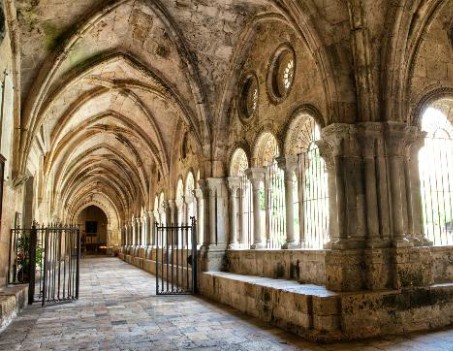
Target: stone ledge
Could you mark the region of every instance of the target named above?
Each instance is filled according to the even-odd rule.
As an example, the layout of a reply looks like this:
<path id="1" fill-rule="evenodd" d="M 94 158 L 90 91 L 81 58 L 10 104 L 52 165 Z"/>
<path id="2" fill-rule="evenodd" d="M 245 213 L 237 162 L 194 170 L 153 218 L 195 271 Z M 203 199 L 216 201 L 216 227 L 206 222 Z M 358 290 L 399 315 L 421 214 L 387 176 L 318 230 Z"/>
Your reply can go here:
<path id="1" fill-rule="evenodd" d="M 310 284 L 300 284 L 295 281 L 250 276 L 221 272 L 203 272 L 200 278 L 200 293 L 211 299 L 233 307 L 246 314 L 253 316 L 313 341 L 325 343 L 346 340 L 360 339 L 385 335 L 400 334 L 416 331 L 434 329 L 453 324 L 453 284 L 439 284 L 426 287 L 418 287 L 409 289 L 347 292 L 332 292 L 322 286 Z"/>
<path id="2" fill-rule="evenodd" d="M 23 285 L 16 285 L 10 286 L 0 289 L 0 331 L 4 330 L 11 322 L 17 315 L 17 313 L 23 309 L 27 306 L 28 298 L 28 283 Z"/>
<path id="3" fill-rule="evenodd" d="M 342 340 L 342 334 L 340 328 L 339 294 L 328 290 L 322 286 L 311 284 L 301 284 L 293 280 L 276 279 L 253 276 L 248 276 L 231 273 L 219 272 L 203 272 L 200 278 L 200 290 L 201 294 L 219 302 L 232 306 L 244 313 L 258 318 L 311 340 L 323 342 Z"/>

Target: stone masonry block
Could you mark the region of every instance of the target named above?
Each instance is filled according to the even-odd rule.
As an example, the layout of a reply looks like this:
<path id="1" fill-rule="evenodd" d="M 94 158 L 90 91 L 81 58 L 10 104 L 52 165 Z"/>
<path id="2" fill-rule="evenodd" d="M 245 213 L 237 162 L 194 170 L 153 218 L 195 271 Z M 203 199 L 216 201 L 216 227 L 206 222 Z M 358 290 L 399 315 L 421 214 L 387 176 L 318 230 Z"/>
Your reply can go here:
<path id="1" fill-rule="evenodd" d="M 339 299 L 337 296 L 321 297 L 317 296 L 313 296 L 313 313 L 318 316 L 322 316 L 337 315 L 339 314 Z"/>

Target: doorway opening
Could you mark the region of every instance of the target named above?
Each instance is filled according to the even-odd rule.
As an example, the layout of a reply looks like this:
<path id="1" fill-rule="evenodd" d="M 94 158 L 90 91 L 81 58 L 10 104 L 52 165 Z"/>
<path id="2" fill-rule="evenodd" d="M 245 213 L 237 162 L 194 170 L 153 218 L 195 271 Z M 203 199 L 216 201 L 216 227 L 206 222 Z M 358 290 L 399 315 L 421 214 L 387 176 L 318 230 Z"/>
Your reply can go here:
<path id="1" fill-rule="evenodd" d="M 82 246 L 82 255 L 104 255 L 109 254 L 108 249 L 107 231 L 108 221 L 107 217 L 104 211 L 97 206 L 91 205 L 84 209 L 79 215 L 77 221 L 80 225 Z"/>

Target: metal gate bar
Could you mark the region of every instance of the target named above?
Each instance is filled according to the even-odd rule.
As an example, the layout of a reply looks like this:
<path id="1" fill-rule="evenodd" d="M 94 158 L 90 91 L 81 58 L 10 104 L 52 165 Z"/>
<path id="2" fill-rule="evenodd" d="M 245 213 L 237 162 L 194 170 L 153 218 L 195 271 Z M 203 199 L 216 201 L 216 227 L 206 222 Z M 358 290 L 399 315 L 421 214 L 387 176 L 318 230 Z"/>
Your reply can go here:
<path id="1" fill-rule="evenodd" d="M 197 290 L 197 266 L 196 268 L 197 256 L 196 223 L 195 217 L 191 217 L 191 225 L 171 225 L 167 226 L 156 223 L 155 237 L 156 251 L 156 295 L 171 295 L 194 294 Z"/>
<path id="2" fill-rule="evenodd" d="M 40 300 L 42 304 L 69 301 L 79 298 L 79 274 L 81 241 L 79 228 L 75 226 L 59 225 L 50 225 L 46 227 L 40 227 L 36 223 L 29 229 L 12 229 L 11 234 L 8 282 L 12 284 L 29 283 L 29 304 Z"/>

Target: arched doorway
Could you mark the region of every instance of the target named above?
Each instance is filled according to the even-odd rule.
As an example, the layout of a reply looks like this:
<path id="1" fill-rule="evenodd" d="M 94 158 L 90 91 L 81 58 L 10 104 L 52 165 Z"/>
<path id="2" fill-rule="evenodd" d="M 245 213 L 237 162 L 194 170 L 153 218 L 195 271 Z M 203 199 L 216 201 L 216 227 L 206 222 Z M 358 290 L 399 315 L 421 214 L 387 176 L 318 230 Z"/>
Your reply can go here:
<path id="1" fill-rule="evenodd" d="M 98 207 L 93 205 L 91 205 L 82 210 L 77 219 L 77 223 L 79 223 L 81 232 L 82 248 L 83 253 L 88 254 L 106 254 L 108 247 L 107 233 L 108 221 L 107 217 L 104 211 Z"/>

